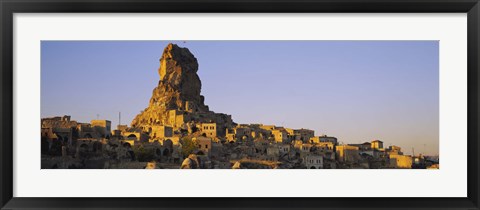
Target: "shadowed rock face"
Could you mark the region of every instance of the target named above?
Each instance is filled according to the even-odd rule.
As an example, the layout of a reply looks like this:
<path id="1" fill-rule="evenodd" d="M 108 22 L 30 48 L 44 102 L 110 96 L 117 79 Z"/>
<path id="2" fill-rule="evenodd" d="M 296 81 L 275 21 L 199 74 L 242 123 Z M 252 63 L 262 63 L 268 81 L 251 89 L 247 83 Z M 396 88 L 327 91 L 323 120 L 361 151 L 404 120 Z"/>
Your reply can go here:
<path id="1" fill-rule="evenodd" d="M 201 87 L 201 82 L 199 77 L 197 74 L 198 68 L 198 64 L 197 60 L 191 52 L 186 48 L 181 48 L 173 44 L 169 44 L 164 50 L 160 62 L 160 67 L 158 71 L 160 76 L 159 86 L 154 90 L 154 94 L 174 93 L 173 101 L 169 101 L 171 106 L 167 107 L 173 109 L 177 108 L 184 109 L 185 101 L 195 102 L 198 107 L 205 108 L 203 101 L 203 96 L 200 95 Z M 154 96 L 152 99 L 156 99 Z"/>
<path id="2" fill-rule="evenodd" d="M 158 70 L 160 78 L 158 85 L 153 91 L 148 107 L 134 118 L 131 124 L 132 127 L 140 127 L 144 128 L 154 125 L 169 125 L 168 119 L 169 115 L 168 111 L 175 110 L 183 112 L 193 120 L 198 113 L 209 113 L 210 119 L 220 123 L 232 121 L 230 117 L 226 115 L 210 112 L 208 108 L 204 103 L 204 97 L 200 95 L 201 87 L 201 81 L 197 74 L 198 68 L 198 64 L 197 60 L 191 52 L 186 48 L 182 48 L 174 44 L 168 44 L 164 50 L 160 62 L 160 66 Z M 224 122 L 218 122 L 218 119 Z"/>
<path id="3" fill-rule="evenodd" d="M 191 154 L 183 161 L 181 166 L 180 169 L 196 169 L 200 168 L 200 164 L 199 160 L 195 154 Z"/>

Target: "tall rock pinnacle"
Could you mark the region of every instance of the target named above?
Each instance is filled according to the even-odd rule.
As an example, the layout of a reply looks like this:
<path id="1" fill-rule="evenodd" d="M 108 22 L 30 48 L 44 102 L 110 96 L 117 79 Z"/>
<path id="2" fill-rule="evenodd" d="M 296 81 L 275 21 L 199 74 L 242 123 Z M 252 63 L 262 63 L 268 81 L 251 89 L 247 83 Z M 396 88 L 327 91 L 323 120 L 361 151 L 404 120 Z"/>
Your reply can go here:
<path id="1" fill-rule="evenodd" d="M 197 60 L 191 52 L 186 48 L 181 48 L 174 44 L 169 44 L 164 50 L 162 56 L 160 60 L 160 67 L 158 71 L 160 76 L 160 83 L 164 83 L 162 84 L 178 91 L 182 100 L 186 101 L 191 101 L 200 102 L 201 100 L 200 92 L 201 88 L 201 82 L 196 72 L 198 71 L 198 64 Z M 183 107 L 180 104 L 179 107 Z"/>
<path id="2" fill-rule="evenodd" d="M 182 48 L 174 44 L 168 44 L 164 50 L 160 60 L 160 66 L 158 70 L 160 78 L 158 85 L 153 91 L 148 107 L 134 118 L 131 124 L 132 127 L 140 127 L 144 129 L 156 125 L 169 125 L 179 129 L 182 125 L 190 121 L 206 121 L 204 120 L 227 122 L 232 121 L 227 119 L 229 116 L 222 114 L 217 114 L 210 111 L 204 103 L 204 97 L 200 95 L 201 87 L 201 81 L 197 74 L 198 68 L 198 64 L 197 60 L 191 52 L 186 48 Z M 199 113 L 203 114 L 199 118 Z"/>

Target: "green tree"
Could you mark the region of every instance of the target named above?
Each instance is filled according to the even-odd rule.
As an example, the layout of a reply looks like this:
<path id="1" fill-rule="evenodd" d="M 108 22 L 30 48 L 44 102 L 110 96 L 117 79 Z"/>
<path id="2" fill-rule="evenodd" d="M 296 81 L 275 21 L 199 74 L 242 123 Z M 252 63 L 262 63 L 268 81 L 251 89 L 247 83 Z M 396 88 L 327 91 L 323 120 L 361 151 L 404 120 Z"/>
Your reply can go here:
<path id="1" fill-rule="evenodd" d="M 182 154 L 184 158 L 188 157 L 189 154 L 193 153 L 194 150 L 198 147 L 197 144 L 193 141 L 191 137 L 184 137 L 181 139 L 182 149 Z"/>
<path id="2" fill-rule="evenodd" d="M 155 152 L 154 150 L 149 148 L 149 149 L 144 148 L 143 146 L 139 146 L 134 148 L 134 152 L 138 161 L 141 162 L 149 162 L 155 160 Z"/>

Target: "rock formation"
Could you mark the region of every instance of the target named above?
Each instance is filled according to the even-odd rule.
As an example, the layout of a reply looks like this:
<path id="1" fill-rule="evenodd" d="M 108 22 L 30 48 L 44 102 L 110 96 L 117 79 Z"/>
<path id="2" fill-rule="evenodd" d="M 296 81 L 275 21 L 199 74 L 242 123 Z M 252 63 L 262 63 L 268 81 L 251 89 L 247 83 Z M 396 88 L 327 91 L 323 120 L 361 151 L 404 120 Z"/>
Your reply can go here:
<path id="1" fill-rule="evenodd" d="M 155 125 L 169 125 L 177 129 L 187 129 L 187 123 L 192 122 L 216 122 L 217 124 L 226 125 L 233 123 L 229 115 L 213 113 L 204 103 L 204 97 L 200 94 L 201 88 L 201 82 L 197 72 L 199 67 L 197 60 L 191 52 L 186 48 L 182 48 L 174 44 L 168 44 L 164 50 L 160 60 L 160 66 L 158 70 L 160 78 L 158 85 L 153 91 L 148 107 L 134 118 L 131 124 L 132 127 L 142 128 L 144 130 Z"/>
<path id="2" fill-rule="evenodd" d="M 201 166 L 200 165 L 198 158 L 195 154 L 190 154 L 182 163 L 180 169 L 197 169 Z"/>
<path id="3" fill-rule="evenodd" d="M 154 161 L 150 161 L 152 162 L 147 162 L 146 167 L 145 165 L 145 169 L 155 169 L 156 167 L 156 162 Z"/>
<path id="4" fill-rule="evenodd" d="M 232 169 L 241 169 L 241 164 L 238 160 L 237 163 L 236 161 L 232 167 Z"/>

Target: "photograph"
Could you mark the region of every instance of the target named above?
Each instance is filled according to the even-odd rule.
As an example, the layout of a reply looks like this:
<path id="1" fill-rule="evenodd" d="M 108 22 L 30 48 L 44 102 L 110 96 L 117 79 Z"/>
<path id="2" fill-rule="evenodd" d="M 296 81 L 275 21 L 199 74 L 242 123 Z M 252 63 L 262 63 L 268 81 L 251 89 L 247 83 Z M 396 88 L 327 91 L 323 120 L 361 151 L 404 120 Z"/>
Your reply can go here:
<path id="1" fill-rule="evenodd" d="M 41 169 L 378 169 L 439 169 L 439 40 L 193 40 L 127 40 L 123 41 L 113 40 L 45 40 L 40 43 L 40 59 L 41 149 Z"/>
<path id="2" fill-rule="evenodd" d="M 400 1 L 394 0 L 296 1 L 292 0 L 246 1 L 94 0 L 84 1 L 50 0 L 22 1 L 0 0 L 2 52 L 1 95 L 0 209 L 227 209 L 245 210 L 274 209 L 475 209 L 480 210 L 479 158 L 480 34 L 480 0 L 427 0 Z"/>

